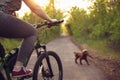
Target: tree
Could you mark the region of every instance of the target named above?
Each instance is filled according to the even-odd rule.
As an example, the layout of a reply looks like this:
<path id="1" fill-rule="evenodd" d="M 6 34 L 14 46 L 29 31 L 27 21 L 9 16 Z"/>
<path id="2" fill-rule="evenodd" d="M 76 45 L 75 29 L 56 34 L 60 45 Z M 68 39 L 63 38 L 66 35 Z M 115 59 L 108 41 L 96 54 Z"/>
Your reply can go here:
<path id="1" fill-rule="evenodd" d="M 63 14 L 62 10 L 58 9 L 55 8 L 55 2 L 54 4 L 55 1 L 54 0 L 50 0 L 48 4 L 45 8 L 46 13 L 51 17 L 55 19 L 59 19 L 58 20 L 63 18 Z"/>

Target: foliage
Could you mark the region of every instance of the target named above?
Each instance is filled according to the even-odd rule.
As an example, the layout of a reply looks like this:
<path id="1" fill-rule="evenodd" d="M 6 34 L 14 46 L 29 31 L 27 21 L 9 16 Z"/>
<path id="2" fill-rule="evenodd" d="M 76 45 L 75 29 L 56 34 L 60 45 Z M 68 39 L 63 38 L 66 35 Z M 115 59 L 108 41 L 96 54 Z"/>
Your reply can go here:
<path id="1" fill-rule="evenodd" d="M 9 39 L 4 38 L 0 38 L 0 42 L 4 47 L 6 51 L 6 53 L 7 53 L 13 49 L 13 48 L 18 47 L 19 47 L 21 40 Z"/>
<path id="2" fill-rule="evenodd" d="M 120 9 L 119 11 L 120 7 L 120 0 L 97 0 L 93 3 L 95 4 L 88 9 L 90 9 L 90 13 L 88 14 L 83 10 L 77 7 L 73 7 L 69 12 L 70 15 L 71 13 L 71 16 L 67 22 L 66 26 L 67 24 L 70 27 L 74 37 L 79 38 L 91 39 L 98 40 L 98 39 L 101 40 L 106 40 L 107 43 L 105 43 L 113 49 L 117 49 L 117 51 L 119 47 L 120 49 Z"/>
<path id="3" fill-rule="evenodd" d="M 80 36 L 80 33 L 76 33 L 76 32 L 80 32 L 84 29 L 82 28 L 85 24 L 86 26 L 85 20 L 86 16 L 85 15 L 86 12 L 85 11 L 80 9 L 77 7 L 72 7 L 69 13 L 70 15 L 71 13 L 71 15 L 69 19 L 67 24 L 66 25 L 66 26 L 69 25 L 69 27 L 71 30 L 73 34 L 73 35 Z"/>
<path id="4" fill-rule="evenodd" d="M 23 17 L 22 20 L 24 20 L 24 21 L 29 23 L 34 24 L 38 23 L 42 21 L 42 19 L 33 13 L 31 11 L 30 13 L 26 12 Z"/>
<path id="5" fill-rule="evenodd" d="M 45 10 L 45 11 L 51 18 L 60 20 L 61 19 L 63 18 L 63 13 L 60 9 L 56 9 L 54 5 L 54 0 L 50 0 L 48 5 L 46 5 Z"/>

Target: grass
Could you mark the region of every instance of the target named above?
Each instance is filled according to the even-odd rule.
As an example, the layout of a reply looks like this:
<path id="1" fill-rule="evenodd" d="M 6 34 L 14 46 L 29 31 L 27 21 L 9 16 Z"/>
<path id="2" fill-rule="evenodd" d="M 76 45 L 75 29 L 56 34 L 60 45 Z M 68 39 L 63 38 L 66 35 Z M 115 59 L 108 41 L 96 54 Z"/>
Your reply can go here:
<path id="1" fill-rule="evenodd" d="M 99 55 L 100 54 L 102 56 L 110 55 L 111 56 L 115 59 L 119 59 L 120 57 L 120 52 L 117 52 L 112 49 L 110 49 L 107 45 L 107 44 L 106 40 L 95 40 L 85 39 L 81 37 L 77 38 L 79 37 L 73 37 L 75 40 L 76 41 L 80 44 L 86 44 L 88 47 L 93 49 L 97 51 Z"/>
<path id="2" fill-rule="evenodd" d="M 7 53 L 13 49 L 14 48 L 19 46 L 20 44 L 20 40 L 8 39 L 0 39 L 0 43 L 4 46 L 6 53 Z"/>

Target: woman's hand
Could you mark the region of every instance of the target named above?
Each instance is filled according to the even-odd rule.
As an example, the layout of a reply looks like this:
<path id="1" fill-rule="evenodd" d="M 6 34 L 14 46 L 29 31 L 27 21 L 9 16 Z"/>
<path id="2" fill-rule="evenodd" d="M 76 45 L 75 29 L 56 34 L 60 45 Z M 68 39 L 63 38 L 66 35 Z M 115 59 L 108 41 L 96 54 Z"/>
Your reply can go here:
<path id="1" fill-rule="evenodd" d="M 55 22 L 59 20 L 56 19 L 52 19 L 48 22 Z"/>

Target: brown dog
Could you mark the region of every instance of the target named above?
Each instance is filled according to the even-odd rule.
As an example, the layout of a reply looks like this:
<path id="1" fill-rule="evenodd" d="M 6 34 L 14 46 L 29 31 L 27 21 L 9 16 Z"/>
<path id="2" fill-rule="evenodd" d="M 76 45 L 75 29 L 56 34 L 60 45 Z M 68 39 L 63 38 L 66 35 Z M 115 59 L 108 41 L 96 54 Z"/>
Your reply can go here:
<path id="1" fill-rule="evenodd" d="M 82 51 L 74 52 L 75 56 L 75 63 L 78 64 L 77 61 L 78 57 L 80 61 L 81 66 L 82 64 L 82 59 L 83 61 L 84 59 L 89 66 L 89 63 L 87 59 L 87 57 L 89 57 L 94 58 L 90 55 L 89 54 L 87 50 L 88 49 L 83 49 Z"/>

